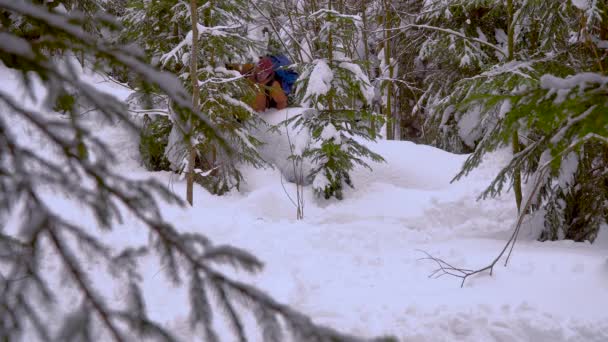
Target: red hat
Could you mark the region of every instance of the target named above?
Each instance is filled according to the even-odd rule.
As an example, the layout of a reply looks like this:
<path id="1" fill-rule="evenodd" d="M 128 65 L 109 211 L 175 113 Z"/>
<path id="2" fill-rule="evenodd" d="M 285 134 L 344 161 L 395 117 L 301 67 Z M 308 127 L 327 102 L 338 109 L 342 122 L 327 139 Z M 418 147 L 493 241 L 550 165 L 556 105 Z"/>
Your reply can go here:
<path id="1" fill-rule="evenodd" d="M 256 81 L 262 83 L 266 81 L 272 76 L 273 72 L 273 65 L 272 60 L 268 57 L 261 57 L 256 67 Z"/>

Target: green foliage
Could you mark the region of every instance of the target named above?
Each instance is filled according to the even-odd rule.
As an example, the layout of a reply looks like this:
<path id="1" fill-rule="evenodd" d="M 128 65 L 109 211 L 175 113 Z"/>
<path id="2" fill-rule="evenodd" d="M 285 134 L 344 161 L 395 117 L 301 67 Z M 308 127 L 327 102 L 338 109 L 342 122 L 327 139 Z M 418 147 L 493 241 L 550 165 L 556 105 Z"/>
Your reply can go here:
<path id="1" fill-rule="evenodd" d="M 242 78 L 238 72 L 228 70 L 224 68 L 212 68 L 208 67 L 199 70 L 199 79 L 201 79 L 200 93 L 202 101 L 200 105 L 201 111 L 207 114 L 216 127 L 223 135 L 227 144 L 231 147 L 230 152 L 226 152 L 215 142 L 209 139 L 203 134 L 194 134 L 197 142 L 198 158 L 201 162 L 201 171 L 214 170 L 204 177 L 196 177 L 197 182 L 214 194 L 222 194 L 234 188 L 238 190 L 243 177 L 238 166 L 243 163 L 251 165 L 257 168 L 268 166 L 259 154 L 257 149 L 261 143 L 248 132 L 256 127 L 260 127 L 265 124 L 249 106 L 246 101 L 253 96 L 253 89 L 248 80 Z M 194 131 L 199 132 L 198 128 L 194 125 Z"/>
<path id="2" fill-rule="evenodd" d="M 608 149 L 605 144 L 597 143 L 585 143 L 579 154 L 571 154 L 569 158 L 575 158 L 578 163 L 577 168 L 566 182 L 558 182 L 551 191 L 547 193 L 547 199 L 543 211 L 545 228 L 539 240 L 549 240 L 568 239 L 576 241 L 594 241 L 602 223 L 608 222 L 608 167 Z"/>
<path id="3" fill-rule="evenodd" d="M 358 17 L 341 13 L 330 8 L 317 10 L 308 17 L 314 26 L 320 27 L 319 34 L 314 40 L 316 48 L 315 55 L 321 57 L 303 66 L 303 71 L 298 82 L 297 94 L 304 106 L 313 109 L 291 119 L 286 123 L 293 122 L 296 127 L 305 128 L 312 135 L 311 143 L 300 156 L 310 158 L 314 165 L 309 176 L 313 181 L 313 187 L 317 195 L 328 199 L 332 197 L 342 200 L 344 185 L 353 186 L 350 174 L 356 164 L 371 169 L 367 163 L 368 159 L 377 162 L 384 160 L 355 139 L 360 138 L 376 140 L 376 127 L 371 122 L 381 123 L 380 117 L 369 109 L 374 95 L 374 89 L 359 63 L 353 59 L 355 53 L 353 48 L 359 36 Z"/>
<path id="4" fill-rule="evenodd" d="M 556 231 L 573 232 L 559 235 L 584 239 L 594 235 L 599 227 L 598 219 L 605 219 L 606 202 L 602 202 L 598 205 L 582 205 L 577 201 L 597 195 L 594 183 L 598 181 L 602 184 L 604 177 L 603 173 L 590 177 L 589 172 L 598 167 L 601 172 L 606 166 L 606 160 L 598 146 L 605 148 L 608 143 L 608 78 L 596 73 L 578 73 L 565 78 L 561 78 L 545 74 L 536 80 L 532 79 L 527 86 L 513 91 L 508 95 L 489 95 L 473 97 L 463 106 L 480 105 L 489 112 L 504 103 L 508 103 L 508 111 L 496 117 L 496 124 L 491 128 L 475 151 L 467 160 L 462 172 L 458 175 L 457 179 L 478 166 L 484 154 L 509 143 L 513 132 L 531 132 L 522 152 L 518 153 L 506 167 L 501 171 L 482 196 L 494 196 L 500 194 L 505 184 L 510 178 L 515 168 L 522 168 L 528 175 L 548 173 L 546 177 L 540 177 L 535 181 L 540 182 L 541 190 L 532 201 L 536 204 L 529 208 L 535 210 L 542 208 L 547 211 L 546 225 L 550 230 L 544 234 L 545 238 L 553 238 L 557 236 Z M 593 222 L 585 228 L 595 227 L 583 235 L 580 228 L 570 228 L 572 221 Z M 574 171 L 569 171 L 573 166 L 564 163 L 572 153 L 577 159 L 592 160 L 574 167 Z M 572 181 L 563 189 L 559 186 L 560 180 L 567 176 L 568 172 L 577 174 Z M 557 227 L 556 222 L 570 222 L 568 226 Z"/>
<path id="5" fill-rule="evenodd" d="M 605 221 L 605 202 L 588 203 L 592 196 L 602 198 L 603 187 L 593 187 L 593 182 L 603 182 L 603 175 L 596 170 L 606 168 L 606 160 L 599 151 L 607 145 L 606 63 L 603 59 L 598 43 L 607 37 L 608 4 L 600 1 L 590 2 L 586 9 L 581 10 L 570 1 L 513 0 L 514 11 L 511 19 L 505 1 L 460 1 L 434 0 L 425 3 L 416 19 L 416 25 L 403 36 L 406 43 L 418 52 L 417 56 L 406 54 L 411 59 L 417 59 L 423 76 L 413 80 L 423 89 L 416 106 L 428 114 L 425 132 L 432 132 L 428 140 L 441 147 L 461 152 L 473 151 L 455 179 L 459 179 L 478 166 L 486 153 L 512 144 L 514 135 L 518 138 L 521 151 L 515 154 L 509 164 L 500 171 L 481 197 L 496 196 L 509 187 L 520 171 L 529 188 L 535 188 L 523 202 L 527 214 L 543 215 L 546 229 L 542 239 L 567 238 L 592 240 L 600 222 Z M 510 19 L 514 26 L 513 61 L 508 61 L 507 40 Z"/>
<path id="6" fill-rule="evenodd" d="M 199 6 L 199 48 L 196 52 L 198 58 L 199 102 L 199 110 L 204 113 L 226 139 L 221 143 L 211 138 L 198 126 L 203 123 L 186 116 L 172 116 L 175 129 L 183 130 L 182 134 L 191 134 L 198 153 L 196 164 L 200 171 L 194 179 L 214 194 L 222 194 L 234 188 L 238 189 L 243 177 L 238 168 L 239 164 L 246 163 L 258 168 L 266 165 L 257 152 L 257 147 L 261 143 L 248 133 L 251 128 L 262 123 L 247 104 L 254 94 L 251 84 L 236 71 L 228 70 L 223 66 L 227 63 L 245 61 L 249 53 L 257 48 L 258 43 L 246 38 L 246 24 L 249 20 L 249 13 L 243 0 L 236 1 L 216 1 Z M 188 36 L 191 32 L 191 21 L 188 3 L 175 0 L 169 1 L 157 1 L 130 0 L 124 21 L 128 29 L 123 38 L 142 42 L 150 59 L 164 68 L 178 75 L 187 89 L 192 90 L 189 66 L 191 50 Z M 178 161 L 185 160 L 187 149 L 182 148 L 183 155 Z M 230 146 L 230 152 L 221 147 L 224 142 Z M 182 171 L 181 165 L 176 171 Z"/>
<path id="7" fill-rule="evenodd" d="M 163 1 L 155 0 L 151 1 L 135 0 L 128 0 L 127 5 L 126 14 L 122 19 L 127 30 L 124 30 L 122 40 L 132 42 L 137 42 L 143 47 L 148 55 L 157 62 L 162 54 L 169 51 L 181 41 L 190 29 L 187 13 L 188 13 L 188 3 L 175 1 Z M 181 70 L 187 65 L 187 61 L 176 61 L 176 66 L 170 70 L 176 71 Z"/>
<path id="8" fill-rule="evenodd" d="M 76 99 L 75 96 L 66 92 L 67 93 L 61 93 L 63 94 L 57 96 L 56 101 L 54 108 L 55 111 L 65 113 L 69 112 L 73 110 L 76 103 Z"/>
<path id="9" fill-rule="evenodd" d="M 84 30 L 97 36 L 101 36 L 101 28 L 113 21 L 109 17 L 102 18 L 99 16 L 101 8 L 104 2 L 100 0 L 57 0 L 53 1 L 39 1 L 39 3 L 46 7 L 50 11 L 57 13 L 61 13 L 65 11 L 69 12 L 73 19 L 78 20 Z M 51 26 L 43 20 L 35 19 L 31 17 L 18 15 L 10 12 L 5 12 L 1 15 L 3 18 L 2 23 L 7 27 L 11 28 L 17 35 L 30 41 L 37 40 L 51 32 L 58 33 Z M 62 34 L 63 38 L 69 39 L 70 35 Z M 54 37 L 56 34 L 50 34 L 49 38 Z M 96 25 L 100 23 L 103 25 Z"/>
<path id="10" fill-rule="evenodd" d="M 144 117 L 144 121 L 140 136 L 139 150 L 144 166 L 151 171 L 166 171 L 170 170 L 170 164 L 165 155 L 165 149 L 168 143 L 168 139 L 172 126 L 172 124 L 168 117 L 164 116 L 156 116 L 152 119 L 146 114 Z"/>
<path id="11" fill-rule="evenodd" d="M 459 83 L 464 79 L 476 76 L 504 60 L 506 56 L 507 19 L 504 1 L 465 1 L 431 0 L 418 9 L 420 14 L 414 17 L 414 26 L 404 34 L 397 37 L 404 51 L 397 54 L 399 62 L 399 76 L 409 83 L 399 84 L 405 97 L 400 102 L 414 102 L 416 106 L 406 106 L 405 110 L 412 111 L 414 116 L 425 117 L 419 121 L 424 133 L 422 141 L 456 153 L 470 153 L 476 146 L 460 130 L 459 124 L 462 119 L 471 119 L 449 108 L 453 103 L 460 103 L 455 99 L 462 96 L 452 96 L 463 85 Z"/>
<path id="12" fill-rule="evenodd" d="M 106 53 L 92 54 L 86 49 L 82 49 L 81 42 L 68 32 L 55 25 L 46 21 L 42 18 L 35 16 L 31 16 L 9 11 L 0 11 L 0 27 L 15 36 L 32 43 L 34 50 L 48 56 L 60 56 L 69 51 L 77 55 L 82 64 L 85 57 L 98 60 L 103 59 Z M 57 14 L 69 13 L 70 22 L 79 26 L 78 30 L 83 30 L 87 33 L 97 38 L 102 37 L 104 33 L 116 32 L 118 28 L 117 22 L 109 16 L 102 14 L 101 10 L 104 0 L 57 0 L 55 1 L 33 1 L 49 12 Z M 0 59 L 9 67 L 24 70 L 32 70 L 27 61 L 17 60 L 10 54 L 0 50 Z M 69 110 L 64 103 L 59 104 L 58 110 L 62 111 Z"/>
<path id="13" fill-rule="evenodd" d="M 359 38 L 360 31 L 358 25 L 360 19 L 356 16 L 338 12 L 333 8 L 321 8 L 306 18 L 315 24 L 313 26 L 319 27 L 318 34 L 312 38 L 312 44 L 316 47 L 315 56 L 322 57 L 326 57 L 330 52 L 338 61 L 344 57 L 351 59 L 356 55 L 354 48 L 357 44 L 353 43 Z"/>
<path id="14" fill-rule="evenodd" d="M 158 63 L 164 55 L 163 68 L 177 73 L 187 72 L 189 60 L 189 49 L 174 50 L 184 39 L 191 30 L 189 3 L 176 0 L 129 0 L 124 22 L 129 29 L 124 31 L 124 40 L 140 42 L 154 63 Z M 212 3 L 200 4 L 198 16 L 200 20 L 199 35 L 199 64 L 205 66 L 218 66 L 224 63 L 243 61 L 247 59 L 249 52 L 257 47 L 258 43 L 247 38 L 246 24 L 250 19 L 250 12 L 244 0 L 217 0 Z"/>
<path id="15" fill-rule="evenodd" d="M 310 110 L 287 121 L 286 125 L 292 123 L 297 127 L 305 127 L 310 131 L 312 138 L 311 146 L 303 151 L 302 157 L 310 158 L 314 166 L 309 175 L 313 182 L 313 188 L 317 195 L 322 196 L 326 199 L 334 197 L 340 200 L 343 198 L 344 185 L 354 187 L 349 173 L 357 165 L 367 168 L 371 171 L 368 161 L 381 162 L 385 160 L 381 157 L 356 140 L 362 138 L 368 140 L 373 140 L 376 134 L 375 130 L 368 125 L 371 113 L 356 110 L 324 111 L 318 112 Z"/>

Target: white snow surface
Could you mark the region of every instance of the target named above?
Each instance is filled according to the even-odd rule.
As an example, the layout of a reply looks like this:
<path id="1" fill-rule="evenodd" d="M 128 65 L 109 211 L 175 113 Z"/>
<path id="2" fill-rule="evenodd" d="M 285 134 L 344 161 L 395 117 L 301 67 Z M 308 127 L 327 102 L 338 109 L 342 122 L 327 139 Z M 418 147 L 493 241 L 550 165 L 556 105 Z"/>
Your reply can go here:
<path id="1" fill-rule="evenodd" d="M 591 5 L 590 0 L 572 0 L 573 5 L 579 9 L 581 10 L 585 10 L 589 9 Z"/>
<path id="2" fill-rule="evenodd" d="M 458 121 L 458 129 L 459 137 L 470 147 L 474 147 L 477 140 L 481 138 L 482 132 L 482 128 L 479 123 L 481 120 L 481 110 L 482 110 L 480 106 L 475 106 L 463 114 L 462 118 Z"/>
<path id="3" fill-rule="evenodd" d="M 296 211 L 284 192 L 295 194 L 295 184 L 281 186 L 280 170 L 243 168 L 246 181 L 239 193 L 233 192 L 221 197 L 211 195 L 199 187 L 195 188 L 194 208 L 163 207 L 164 215 L 182 231 L 202 232 L 218 244 L 230 244 L 250 251 L 265 263 L 264 271 L 254 276 L 226 269 L 229 275 L 254 284 L 277 299 L 311 316 L 314 321 L 329 325 L 342 331 L 368 337 L 391 334 L 404 341 L 608 341 L 608 227 L 603 227 L 598 244 L 576 243 L 568 241 L 539 243 L 527 236 L 531 228 L 524 228 L 508 267 L 498 266 L 491 277 L 485 273 L 469 280 L 460 289 L 460 279 L 445 276 L 435 280 L 428 277 L 435 268 L 433 262 L 421 260 L 424 250 L 457 265 L 472 268 L 484 266 L 498 254 L 512 229 L 516 212 L 511 193 L 493 200 L 475 201 L 478 195 L 510 157 L 506 150 L 490 154 L 476 171 L 460 182 L 449 183 L 467 157 L 408 142 L 382 141 L 367 145 L 386 159 L 386 164 L 372 164 L 373 172 L 358 168 L 351 175 L 356 188 L 346 190 L 342 201 L 315 199 L 310 187 L 305 188 L 305 220 L 295 221 Z M 143 289 L 150 317 L 170 327 L 174 334 L 186 341 L 201 341 L 201 335 L 191 333 L 188 328 L 187 288 L 169 285 L 157 258 L 151 256 L 142 263 Z M 178 194 L 185 194 L 185 184 L 169 172 L 149 173 L 140 166 L 136 137 L 118 124 L 90 120 L 95 132 L 120 156 L 114 169 L 132 178 L 158 178 Z M 145 228 L 128 214 L 121 225 L 98 235 L 116 247 L 146 245 L 148 237 Z M 125 289 L 115 284 L 95 260 L 89 260 L 86 269 L 97 288 L 110 303 L 119 304 L 125 301 Z M 46 197 L 50 205 L 81 225 L 94 226 L 93 219 L 78 209 L 78 200 L 48 193 Z M 260 114 L 271 123 L 303 111 L 289 109 Z M 124 89 L 91 75 L 93 83 L 124 98 Z M 267 153 L 277 149 L 275 163 L 286 149 L 278 138 L 265 147 Z M 57 286 L 63 283 L 60 270 L 49 260 L 48 273 L 57 275 Z M 74 294 L 64 300 L 75 307 L 81 302 Z"/>
<path id="4" fill-rule="evenodd" d="M 542 89 L 557 90 L 569 90 L 578 86 L 583 90 L 586 89 L 589 84 L 598 84 L 603 85 L 608 84 L 608 77 L 602 76 L 601 74 L 589 72 L 583 72 L 565 78 L 561 78 L 548 74 L 543 75 L 540 80 Z"/>

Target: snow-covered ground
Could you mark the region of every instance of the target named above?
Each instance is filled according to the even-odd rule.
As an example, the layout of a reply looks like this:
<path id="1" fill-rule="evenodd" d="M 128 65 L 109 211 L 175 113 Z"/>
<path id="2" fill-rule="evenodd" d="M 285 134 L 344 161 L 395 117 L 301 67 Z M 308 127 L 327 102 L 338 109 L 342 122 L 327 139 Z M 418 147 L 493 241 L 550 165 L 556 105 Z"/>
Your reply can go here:
<path id="1" fill-rule="evenodd" d="M 565 241 L 539 243 L 525 236 L 517 242 L 509 267 L 497 267 L 492 277 L 485 274 L 472 278 L 461 288 L 459 279 L 446 276 L 434 280 L 428 277 L 435 268 L 433 262 L 422 260 L 425 251 L 467 268 L 483 267 L 497 255 L 511 231 L 516 213 L 511 193 L 493 200 L 475 201 L 478 195 L 509 157 L 505 150 L 489 155 L 481 167 L 464 180 L 450 184 L 466 157 L 407 142 L 379 141 L 368 146 L 386 158 L 386 163 L 373 165 L 374 172 L 356 169 L 352 177 L 356 188 L 347 190 L 343 201 L 315 199 L 309 186 L 305 190 L 304 221 L 295 220 L 296 212 L 287 195 L 295 196 L 295 184 L 281 182 L 281 169 L 243 169 L 246 180 L 241 192 L 233 192 L 221 197 L 211 195 L 198 186 L 195 190 L 193 208 L 163 207 L 166 218 L 182 230 L 202 232 L 218 244 L 230 244 L 250 251 L 265 263 L 264 270 L 254 276 L 226 268 L 226 272 L 238 279 L 249 282 L 268 292 L 278 301 L 288 304 L 309 315 L 316 321 L 349 333 L 367 336 L 392 335 L 404 341 L 608 341 L 608 237 L 605 228 L 595 245 Z M 188 333 L 187 290 L 169 285 L 156 258 L 150 257 L 143 265 L 143 287 L 151 318 L 164 322 L 186 341 L 199 341 L 200 337 Z M 156 177 L 178 194 L 185 194 L 185 183 L 168 172 L 149 173 L 140 166 L 136 136 L 118 125 L 91 120 L 94 130 L 120 155 L 116 170 L 135 178 Z M 125 217 L 124 223 L 102 237 L 117 247 L 146 244 L 145 230 L 131 218 Z M 103 292 L 109 301 L 124 302 L 124 291 L 108 286 Z M 299 110 L 263 113 L 267 121 L 275 123 Z M 118 85 L 106 82 L 98 84 L 123 99 L 129 93 Z M 76 200 L 57 197 L 52 204 L 58 208 L 71 208 Z M 285 147 L 274 143 L 266 147 L 264 153 L 285 153 Z M 66 216 L 83 223 L 82 212 L 63 210 Z M 102 272 L 92 272 L 93 282 L 108 282 Z M 95 271 L 95 263 L 90 263 L 89 271 Z M 100 82 L 99 77 L 91 77 L 93 82 Z"/>

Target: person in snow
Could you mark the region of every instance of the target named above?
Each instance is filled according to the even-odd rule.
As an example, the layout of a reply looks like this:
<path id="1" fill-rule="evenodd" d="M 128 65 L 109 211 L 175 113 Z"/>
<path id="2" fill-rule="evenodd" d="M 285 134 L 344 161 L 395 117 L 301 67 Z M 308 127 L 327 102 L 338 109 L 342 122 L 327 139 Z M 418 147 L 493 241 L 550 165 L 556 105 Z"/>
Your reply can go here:
<path id="1" fill-rule="evenodd" d="M 244 64 L 242 71 L 253 83 L 255 91 L 255 97 L 251 105 L 254 110 L 258 112 L 262 112 L 269 108 L 283 109 L 287 107 L 288 99 L 282 87 L 280 82 L 276 79 L 272 61 L 269 57 L 261 57 L 259 61 L 255 66 Z M 249 70 L 244 69 L 249 68 Z"/>

